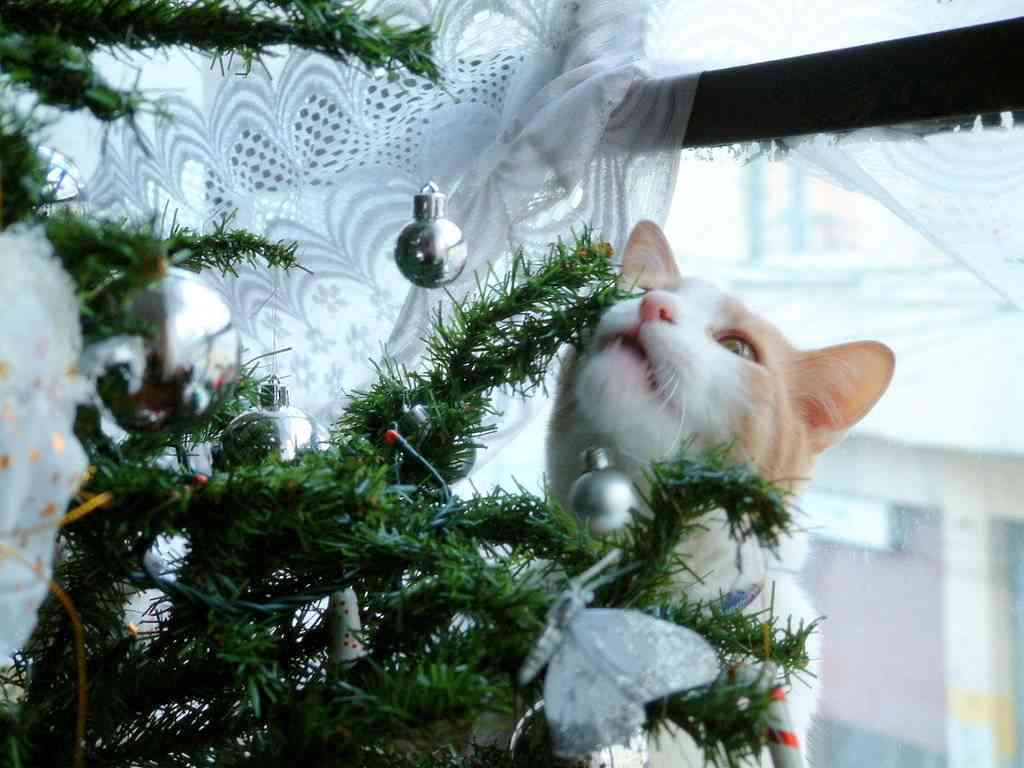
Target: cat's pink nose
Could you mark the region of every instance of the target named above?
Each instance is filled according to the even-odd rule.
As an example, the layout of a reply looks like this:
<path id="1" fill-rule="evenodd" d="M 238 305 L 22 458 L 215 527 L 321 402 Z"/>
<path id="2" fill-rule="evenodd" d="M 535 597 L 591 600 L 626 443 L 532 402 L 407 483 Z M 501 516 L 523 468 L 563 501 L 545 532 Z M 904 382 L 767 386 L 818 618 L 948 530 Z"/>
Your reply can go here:
<path id="1" fill-rule="evenodd" d="M 671 298 L 667 293 L 656 291 L 646 293 L 641 302 L 639 311 L 641 322 L 663 321 L 675 324 L 675 316 L 670 302 Z"/>

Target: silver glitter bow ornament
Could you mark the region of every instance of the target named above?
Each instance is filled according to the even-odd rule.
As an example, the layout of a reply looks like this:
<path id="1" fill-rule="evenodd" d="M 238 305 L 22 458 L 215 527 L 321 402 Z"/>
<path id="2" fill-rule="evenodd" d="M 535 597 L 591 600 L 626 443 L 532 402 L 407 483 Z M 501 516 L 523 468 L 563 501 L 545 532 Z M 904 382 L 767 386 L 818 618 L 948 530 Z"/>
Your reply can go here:
<path id="1" fill-rule="evenodd" d="M 712 682 L 720 673 L 717 656 L 707 641 L 693 631 L 634 610 L 588 608 L 597 585 L 596 574 L 620 560 L 623 552 L 615 550 L 571 582 L 569 587 L 549 609 L 546 627 L 518 673 L 520 685 L 526 685 L 547 665 L 544 693 L 545 710 L 555 755 L 566 758 L 581 757 L 603 747 L 624 743 L 645 723 L 645 704 L 663 697 Z"/>

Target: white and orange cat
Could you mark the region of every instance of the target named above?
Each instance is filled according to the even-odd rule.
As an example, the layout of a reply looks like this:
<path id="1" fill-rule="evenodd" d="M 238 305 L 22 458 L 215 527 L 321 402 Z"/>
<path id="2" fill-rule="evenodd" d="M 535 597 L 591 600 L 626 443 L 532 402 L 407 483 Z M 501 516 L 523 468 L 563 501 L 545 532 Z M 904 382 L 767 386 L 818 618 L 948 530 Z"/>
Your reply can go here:
<path id="1" fill-rule="evenodd" d="M 642 297 L 618 303 L 606 312 L 587 343 L 563 360 L 547 448 L 547 477 L 553 497 L 565 506 L 570 486 L 581 472 L 580 455 L 589 445 L 607 448 L 614 464 L 642 485 L 645 469 L 653 462 L 670 460 L 688 443 L 696 449 L 733 443 L 734 457 L 750 464 L 760 475 L 796 493 L 809 477 L 817 455 L 834 444 L 875 405 L 887 388 L 894 371 L 894 353 L 880 342 L 864 341 L 807 351 L 795 349 L 774 326 L 707 282 L 682 276 L 662 230 L 646 220 L 635 227 L 622 254 L 621 283 L 647 291 Z M 807 533 L 798 532 L 786 538 L 775 555 L 750 540 L 739 552 L 719 513 L 710 514 L 704 531 L 683 541 L 679 552 L 699 579 L 686 572 L 677 576 L 678 589 L 696 599 L 716 599 L 738 590 L 762 590 L 745 611 L 760 612 L 774 593 L 774 614 L 809 623 L 818 616 L 797 580 L 808 550 Z M 790 709 L 803 745 L 816 707 L 818 644 L 814 635 L 808 649 L 812 662 L 808 674 L 789 691 Z M 678 768 L 704 765 L 704 758 L 682 732 L 659 737 L 653 745 L 652 768 Z"/>

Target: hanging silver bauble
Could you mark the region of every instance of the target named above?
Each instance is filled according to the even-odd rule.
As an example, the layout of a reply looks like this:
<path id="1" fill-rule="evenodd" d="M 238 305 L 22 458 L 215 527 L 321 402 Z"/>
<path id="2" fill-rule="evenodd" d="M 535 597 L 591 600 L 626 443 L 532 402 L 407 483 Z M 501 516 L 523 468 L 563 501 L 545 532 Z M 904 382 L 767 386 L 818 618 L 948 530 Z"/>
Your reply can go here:
<path id="1" fill-rule="evenodd" d="M 218 404 L 239 375 L 241 364 L 241 345 L 239 336 L 233 325 L 230 308 L 216 292 L 202 282 L 196 273 L 172 267 L 164 277 L 137 297 L 130 308 L 133 316 L 153 329 L 146 338 L 121 336 L 106 340 L 86 351 L 87 367 L 104 370 L 99 382 L 99 390 L 118 423 L 127 430 L 156 431 L 169 427 L 188 428 Z"/>
<path id="2" fill-rule="evenodd" d="M 584 473 L 570 486 L 569 503 L 571 509 L 580 521 L 587 525 L 592 534 L 602 535 L 621 529 L 632 522 L 634 512 L 639 510 L 639 501 L 631 480 L 625 473 L 612 467 L 607 451 L 598 447 L 590 447 L 583 454 Z"/>
<path id="3" fill-rule="evenodd" d="M 276 380 L 262 386 L 260 407 L 241 414 L 233 419 L 224 429 L 221 435 L 219 451 L 214 454 L 217 468 L 229 469 L 257 464 L 270 459 L 286 462 L 291 461 L 309 452 L 325 450 L 330 444 L 330 435 L 327 429 L 306 412 L 289 405 L 288 390 Z"/>
<path id="4" fill-rule="evenodd" d="M 635 732 L 626 744 L 603 748 L 598 750 L 583 758 L 573 759 L 559 758 L 550 754 L 550 742 L 548 726 L 543 713 L 545 701 L 541 700 L 526 711 L 517 723 L 510 740 L 509 749 L 515 755 L 522 757 L 544 755 L 547 764 L 561 768 L 650 768 L 651 760 L 647 734 L 642 729 Z"/>
<path id="5" fill-rule="evenodd" d="M 46 177 L 44 189 L 48 202 L 42 206 L 42 212 L 49 215 L 65 209 L 75 213 L 84 213 L 86 204 L 84 176 L 75 162 L 65 155 L 49 147 L 39 146 L 37 150 L 40 158 L 46 165 Z"/>
<path id="6" fill-rule="evenodd" d="M 468 251 L 461 228 L 446 217 L 447 196 L 440 192 L 436 183 L 430 182 L 414 198 L 414 220 L 404 227 L 397 240 L 394 253 L 396 262 L 403 275 L 411 282 L 419 287 L 434 288 L 445 285 L 456 279 L 465 267 Z"/>

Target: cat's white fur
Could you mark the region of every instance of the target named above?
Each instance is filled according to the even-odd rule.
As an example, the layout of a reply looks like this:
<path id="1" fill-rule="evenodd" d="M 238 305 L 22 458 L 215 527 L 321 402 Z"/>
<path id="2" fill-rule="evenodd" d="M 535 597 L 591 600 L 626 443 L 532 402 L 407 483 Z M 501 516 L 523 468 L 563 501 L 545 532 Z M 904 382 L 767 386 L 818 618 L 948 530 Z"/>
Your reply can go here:
<path id="1" fill-rule="evenodd" d="M 564 358 L 548 442 L 547 471 L 552 496 L 564 505 L 572 482 L 581 474 L 580 455 L 590 445 L 608 449 L 614 464 L 640 484 L 649 464 L 674 458 L 687 440 L 697 449 L 734 442 L 736 458 L 747 461 L 765 476 L 796 491 L 808 475 L 817 453 L 835 442 L 874 405 L 887 386 L 893 370 L 892 352 L 878 342 L 864 342 L 805 353 L 791 347 L 774 327 L 707 282 L 681 276 L 662 232 L 651 222 L 642 222 L 634 231 L 623 254 L 623 281 L 649 290 L 643 298 L 624 301 L 608 310 L 582 349 Z M 680 590 L 697 599 L 710 599 L 760 583 L 764 588 L 747 612 L 764 610 L 773 594 L 775 615 L 809 623 L 818 616 L 797 579 L 808 553 L 807 535 L 798 532 L 784 540 L 776 556 L 748 540 L 739 553 L 718 512 L 707 517 L 706 530 L 681 544 L 680 553 L 700 580 L 683 573 L 676 578 Z M 804 745 L 816 705 L 819 646 L 815 635 L 807 648 L 812 661 L 806 675 L 788 692 L 791 713 Z M 679 768 L 704 765 L 704 758 L 684 733 L 663 734 L 653 746 L 653 768 Z M 722 345 L 722 338 L 735 335 L 753 344 L 759 360 L 745 359 Z"/>

